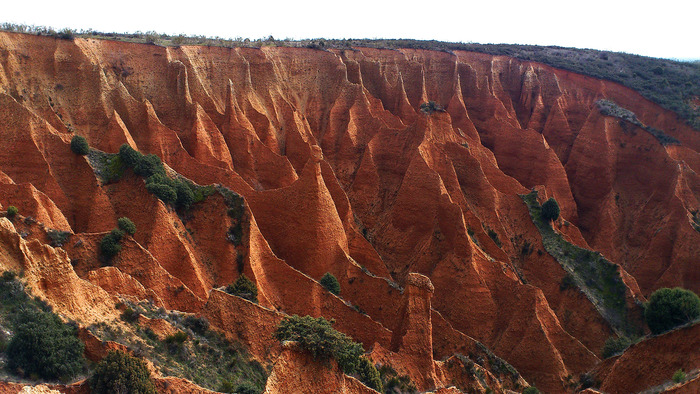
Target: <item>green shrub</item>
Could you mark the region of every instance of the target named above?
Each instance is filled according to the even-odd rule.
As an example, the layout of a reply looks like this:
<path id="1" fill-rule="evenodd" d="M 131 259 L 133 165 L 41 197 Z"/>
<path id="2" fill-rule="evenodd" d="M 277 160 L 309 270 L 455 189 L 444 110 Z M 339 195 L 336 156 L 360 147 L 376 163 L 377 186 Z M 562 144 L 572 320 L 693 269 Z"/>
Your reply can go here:
<path id="1" fill-rule="evenodd" d="M 227 240 L 235 245 L 239 245 L 242 243 L 243 235 L 243 229 L 242 225 L 240 221 L 235 221 L 235 223 L 228 228 L 226 236 Z"/>
<path id="2" fill-rule="evenodd" d="M 188 316 L 184 319 L 183 324 L 184 326 L 192 330 L 195 334 L 204 335 L 209 328 L 209 323 L 207 319 L 203 317 Z"/>
<path id="3" fill-rule="evenodd" d="M 573 277 L 571 274 L 567 273 L 562 279 L 560 283 L 560 291 L 564 291 L 570 288 L 576 288 L 577 286 Z"/>
<path id="4" fill-rule="evenodd" d="M 142 156 L 142 154 L 132 148 L 127 144 L 122 144 L 119 149 L 119 156 L 121 160 L 126 166 L 130 168 L 134 168 L 140 160 Z"/>
<path id="5" fill-rule="evenodd" d="M 360 381 L 364 383 L 367 386 L 379 392 L 383 392 L 383 386 L 379 372 L 372 362 L 368 358 L 364 357 L 360 357 L 357 372 Z"/>
<path id="6" fill-rule="evenodd" d="M 155 174 L 165 175 L 164 167 L 160 159 L 157 155 L 150 154 L 140 157 L 136 164 L 132 167 L 135 174 L 147 178 Z"/>
<path id="7" fill-rule="evenodd" d="M 89 145 L 87 141 L 84 137 L 76 135 L 71 139 L 70 147 L 73 153 L 83 156 L 89 154 Z"/>
<path id="8" fill-rule="evenodd" d="M 257 387 L 251 383 L 248 382 L 244 382 L 238 385 L 237 385 L 233 392 L 237 394 L 260 394 L 260 390 Z"/>
<path id="9" fill-rule="evenodd" d="M 390 365 L 384 364 L 385 365 L 380 365 L 378 369 L 383 386 L 384 392 L 393 394 L 396 393 L 417 393 L 417 389 L 415 385 L 409 377 L 405 375 L 400 375 Z"/>
<path id="10" fill-rule="evenodd" d="M 295 341 L 315 358 L 322 359 L 335 359 L 342 370 L 349 374 L 356 371 L 360 362 L 360 357 L 364 352 L 362 346 L 354 341 L 348 336 L 333 329 L 331 323 L 322 317 L 314 318 L 308 316 L 302 317 L 296 315 L 286 318 L 280 322 L 275 333 L 276 338 L 281 341 Z"/>
<path id="11" fill-rule="evenodd" d="M 179 331 L 174 334 L 167 336 L 164 341 L 167 344 L 182 345 L 188 338 L 188 334 L 182 331 Z"/>
<path id="12" fill-rule="evenodd" d="M 99 394 L 124 393 L 153 394 L 157 393 L 155 387 L 151 379 L 149 370 L 144 362 L 123 352 L 115 351 L 110 351 L 108 355 L 98 363 L 92 376 L 90 377 L 89 382 L 92 393 Z"/>
<path id="13" fill-rule="evenodd" d="M 136 231 L 136 225 L 127 217 L 122 217 L 118 219 L 117 223 L 120 230 L 130 235 L 134 235 Z"/>
<path id="14" fill-rule="evenodd" d="M 84 365 L 83 350 L 85 345 L 77 338 L 75 327 L 63 324 L 59 317 L 48 311 L 25 309 L 15 327 L 14 334 L 7 346 L 7 368 L 13 371 L 19 370 L 26 376 L 35 376 L 42 379 L 53 380 L 59 379 L 65 381 L 70 379 L 83 370 Z"/>
<path id="15" fill-rule="evenodd" d="M 533 386 L 529 386 L 523 390 L 522 394 L 539 394 L 540 392 L 537 388 Z"/>
<path id="16" fill-rule="evenodd" d="M 100 253 L 105 261 L 109 261 L 118 254 L 121 250 L 121 246 L 119 243 L 123 235 L 123 233 L 119 230 L 116 229 L 111 232 L 103 237 L 100 243 Z M 122 236 L 118 236 L 121 232 Z"/>
<path id="17" fill-rule="evenodd" d="M 122 320 L 128 323 L 133 323 L 137 321 L 139 316 L 140 316 L 140 313 L 136 312 L 131 308 L 129 307 L 128 306 L 120 316 Z"/>
<path id="18" fill-rule="evenodd" d="M 339 295 L 341 290 L 340 284 L 335 276 L 328 272 L 321 278 L 320 283 L 324 288 L 330 292 L 335 295 Z"/>
<path id="19" fill-rule="evenodd" d="M 648 301 L 645 305 L 645 319 L 652 333 L 657 334 L 667 331 L 673 328 L 690 322 L 700 317 L 700 299 L 696 294 L 689 290 L 678 288 L 671 289 L 667 288 L 663 288 L 656 291 L 650 296 Z"/>
<path id="20" fill-rule="evenodd" d="M 148 192 L 154 195 L 159 199 L 165 203 L 171 205 L 175 203 L 177 199 L 177 194 L 176 190 L 172 187 L 166 184 L 156 183 L 147 183 L 147 188 Z"/>
<path id="21" fill-rule="evenodd" d="M 559 217 L 560 211 L 559 205 L 555 199 L 552 197 L 546 201 L 542 205 L 541 215 L 544 220 L 549 222 L 555 220 Z"/>
<path id="22" fill-rule="evenodd" d="M 70 232 L 51 229 L 47 231 L 47 235 L 50 241 L 51 246 L 56 247 L 62 247 L 68 240 L 72 234 Z"/>
<path id="23" fill-rule="evenodd" d="M 432 101 L 430 101 L 426 103 L 422 103 L 420 106 L 420 110 L 425 113 L 427 114 L 431 114 L 435 112 L 445 112 L 445 110 L 443 106 L 431 100 Z"/>
<path id="24" fill-rule="evenodd" d="M 13 219 L 18 213 L 18 208 L 12 205 L 11 205 L 7 208 L 6 215 L 8 219 Z"/>
<path id="25" fill-rule="evenodd" d="M 249 279 L 244 275 L 246 274 L 241 274 L 236 281 L 232 284 L 227 286 L 225 290 L 228 293 L 248 300 L 254 303 L 258 303 L 257 295 L 258 291 L 256 285 Z"/>
<path id="26" fill-rule="evenodd" d="M 680 383 L 685 381 L 686 379 L 686 373 L 681 369 L 679 369 L 673 374 L 672 379 L 675 383 Z"/>
<path id="27" fill-rule="evenodd" d="M 603 348 L 602 353 L 602 357 L 605 359 L 621 353 L 630 346 L 632 342 L 629 338 L 625 336 L 619 337 L 609 337 L 606 341 Z"/>
<path id="28" fill-rule="evenodd" d="M 176 199 L 175 204 L 178 209 L 185 210 L 189 209 L 195 200 L 195 196 L 189 185 L 185 181 L 179 180 L 174 181 L 176 195 Z"/>

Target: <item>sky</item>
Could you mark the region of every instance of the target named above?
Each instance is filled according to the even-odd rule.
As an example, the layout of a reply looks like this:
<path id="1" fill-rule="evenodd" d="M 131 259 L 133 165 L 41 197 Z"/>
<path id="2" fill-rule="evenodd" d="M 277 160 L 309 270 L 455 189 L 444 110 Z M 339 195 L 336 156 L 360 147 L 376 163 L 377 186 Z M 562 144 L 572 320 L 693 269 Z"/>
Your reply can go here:
<path id="1" fill-rule="evenodd" d="M 120 0 L 105 2 L 77 0 L 26 1 L 0 0 L 0 23 L 6 22 L 74 29 L 91 29 L 107 32 L 153 31 L 170 34 L 201 35 L 226 38 L 263 38 L 271 35 L 277 39 L 330 38 L 404 38 L 458 42 L 548 45 L 606 50 L 675 59 L 700 59 L 698 24 L 700 13 L 700 0 L 637 1 L 619 0 L 557 1 L 487 0 L 475 1 L 397 1 L 365 0 L 343 1 L 221 1 L 201 0 L 179 1 Z"/>

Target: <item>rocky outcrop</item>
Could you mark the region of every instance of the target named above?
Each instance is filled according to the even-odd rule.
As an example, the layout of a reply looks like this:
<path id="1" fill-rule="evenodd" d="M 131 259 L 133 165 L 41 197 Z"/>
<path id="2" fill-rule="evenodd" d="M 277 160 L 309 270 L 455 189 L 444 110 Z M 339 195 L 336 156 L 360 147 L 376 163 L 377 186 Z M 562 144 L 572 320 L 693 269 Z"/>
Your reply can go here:
<path id="1" fill-rule="evenodd" d="M 85 325 L 115 316 L 114 299 L 147 300 L 159 307 L 203 315 L 229 339 L 243 342 L 261 362 L 297 365 L 270 335 L 285 314 L 324 316 L 378 357 L 410 375 L 424 390 L 448 386 L 451 378 L 476 387 L 469 376 L 460 376 L 438 362 L 482 346 L 514 366 L 528 382 L 547 392 L 562 392 L 568 377 L 593 368 L 606 338 L 614 331 L 583 292 L 561 286 L 567 272 L 548 252 L 520 196 L 537 189 L 541 197 L 556 197 L 562 212 L 556 230 L 570 244 L 597 251 L 623 268 L 624 291 L 641 299 L 660 286 L 684 286 L 700 293 L 697 259 L 700 234 L 692 225 L 700 205 L 700 134 L 625 87 L 530 62 L 460 51 L 354 49 L 167 47 L 77 38 L 73 41 L 0 32 L 0 135 L 10 149 L 0 150 L 0 205 L 17 205 L 22 217 L 0 220 L 0 266 L 24 273 L 32 290 L 62 314 Z M 119 181 L 103 182 L 104 161 L 72 154 L 68 145 L 73 135 L 85 136 L 93 149 L 114 154 L 122 143 L 161 157 L 171 175 L 179 174 L 199 185 L 222 185 L 186 212 L 174 210 L 148 192 L 143 179 L 127 169 Z M 99 259 L 99 242 L 121 217 L 130 217 L 138 231 L 121 241 L 122 251 L 108 265 Z M 681 142 L 664 146 L 643 128 L 601 113 L 596 103 L 606 98 L 635 113 L 642 127 L 656 127 Z M 258 286 L 259 306 L 218 290 L 244 273 Z M 224 189 L 243 197 L 243 216 L 230 219 Z M 71 232 L 70 242 L 56 248 L 46 245 L 49 228 Z M 317 281 L 328 271 L 340 280 L 340 295 L 329 294 Z M 496 388 L 512 389 L 499 374 L 489 369 Z M 445 109 L 427 114 L 420 105 L 433 100 Z M 293 371 L 285 366 L 275 380 L 293 379 Z M 232 240 L 228 229 L 240 223 L 240 237 Z M 336 376 L 334 384 L 352 384 Z"/>
<path id="2" fill-rule="evenodd" d="M 297 344 L 292 342 L 286 342 L 282 348 L 282 353 L 275 363 L 271 374 L 268 379 L 265 393 L 269 394 L 302 393 L 300 394 L 337 393 L 369 394 L 378 392 L 361 383 L 356 379 L 342 373 L 334 361 L 317 360 L 299 348 Z"/>

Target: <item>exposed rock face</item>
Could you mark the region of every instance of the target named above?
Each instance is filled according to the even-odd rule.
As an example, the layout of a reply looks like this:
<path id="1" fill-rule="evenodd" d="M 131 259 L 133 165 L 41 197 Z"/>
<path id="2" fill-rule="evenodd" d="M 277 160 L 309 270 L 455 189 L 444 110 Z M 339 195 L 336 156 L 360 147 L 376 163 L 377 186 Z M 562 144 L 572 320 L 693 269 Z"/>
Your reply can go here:
<path id="1" fill-rule="evenodd" d="M 700 135 L 666 112 L 624 87 L 533 63 L 472 53 L 366 49 L 321 51 L 297 48 L 162 47 L 85 39 L 65 40 L 0 32 L 0 136 L 8 149 L 0 150 L 0 205 L 20 207 L 21 219 L 0 218 L 0 268 L 23 272 L 33 291 L 50 302 L 59 313 L 85 324 L 115 317 L 114 299 L 150 300 L 155 306 L 203 315 L 229 338 L 243 342 L 262 363 L 278 362 L 267 390 L 278 393 L 287 381 L 300 392 L 316 392 L 296 378 L 294 368 L 318 372 L 340 387 L 361 392 L 365 386 L 281 348 L 271 335 L 285 313 L 335 318 L 335 328 L 360 341 L 376 361 L 390 362 L 423 389 L 446 392 L 454 379 L 473 384 L 437 361 L 475 348 L 477 341 L 514 366 L 528 382 L 547 392 L 563 392 L 567 377 L 592 369 L 612 328 L 583 293 L 560 286 L 567 272 L 546 250 L 520 195 L 534 188 L 559 202 L 562 218 L 555 229 L 571 244 L 598 251 L 620 266 L 628 307 L 661 286 L 682 286 L 700 293 L 700 232 L 694 230 L 692 212 L 700 208 Z M 148 193 L 143 180 L 128 169 L 118 182 L 104 184 L 99 176 L 101 163 L 72 153 L 68 144 L 74 134 L 85 136 L 93 148 L 114 154 L 122 143 L 159 156 L 170 169 L 200 185 L 219 184 L 244 197 L 241 238 L 227 242 L 229 228 L 235 225 L 225 195 L 215 193 L 185 212 L 176 212 Z M 643 129 L 600 113 L 595 102 L 605 98 L 635 112 L 642 123 L 663 130 L 682 143 L 664 146 Z M 106 268 L 98 259 L 99 241 L 125 215 L 137 225 L 136 235 L 124 237 L 120 254 Z M 215 289 L 234 281 L 242 272 L 257 284 L 259 306 Z M 29 215 L 45 227 L 73 233 L 63 248 L 51 248 L 40 226 L 22 221 Z M 316 282 L 328 271 L 339 279 L 342 293 L 335 297 Z M 424 113 L 419 106 L 430 99 L 445 107 L 445 112 Z M 498 372 L 489 370 L 495 389 L 509 389 Z"/>
<path id="2" fill-rule="evenodd" d="M 285 343 L 281 355 L 276 361 L 265 390 L 265 394 L 290 394 L 294 393 L 305 394 L 326 394 L 334 393 L 367 394 L 377 393 L 378 392 L 367 387 L 354 378 L 343 374 L 334 362 L 314 360 L 312 356 L 297 347 L 295 343 Z"/>

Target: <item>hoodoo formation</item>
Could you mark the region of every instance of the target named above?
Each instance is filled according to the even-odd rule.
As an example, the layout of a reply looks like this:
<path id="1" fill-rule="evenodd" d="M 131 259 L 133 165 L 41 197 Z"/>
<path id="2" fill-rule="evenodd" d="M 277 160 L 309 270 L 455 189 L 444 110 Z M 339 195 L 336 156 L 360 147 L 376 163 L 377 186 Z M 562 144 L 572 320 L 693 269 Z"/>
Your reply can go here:
<path id="1" fill-rule="evenodd" d="M 384 389 L 442 393 L 521 392 L 531 385 L 546 393 L 573 392 L 593 386 L 604 392 L 621 393 L 650 389 L 692 392 L 699 387 L 700 337 L 696 324 L 652 337 L 645 323 L 643 305 L 652 292 L 663 287 L 680 287 L 700 293 L 700 222 L 700 134 L 676 116 L 621 85 L 526 61 L 465 51 L 442 52 L 413 49 L 353 49 L 169 47 L 80 38 L 68 40 L 0 32 L 0 267 L 5 282 L 20 283 L 29 295 L 45 301 L 64 322 L 74 321 L 89 358 L 96 363 L 114 349 L 145 359 L 158 392 L 232 391 L 245 387 L 267 393 L 375 393 L 359 371 L 344 373 L 344 359 L 313 357 L 302 343 L 279 342 L 275 330 L 292 315 L 323 317 L 364 349 L 363 359 L 377 367 Z M 621 355 L 602 359 L 606 340 L 620 336 L 640 339 Z M 553 222 L 542 219 L 539 206 L 552 197 L 561 211 Z M 15 392 L 29 383 L 13 370 L 0 392 Z M 52 383 L 40 389 L 65 391 L 88 390 L 91 379 L 67 385 Z M 85 156 L 70 150 L 73 136 L 84 136 L 90 148 Z M 318 282 L 329 272 L 341 286 L 336 296 Z M 9 317 L 0 313 L 1 340 L 10 340 Z M 181 358 L 201 359 L 200 376 Z M 130 218 L 137 231 L 122 231 L 120 218 Z M 683 369 L 687 377 L 680 384 L 671 381 L 674 371 Z M 204 363 L 219 350 L 225 362 Z M 203 376 L 220 367 L 227 377 Z M 122 151 L 133 152 L 136 165 Z"/>

